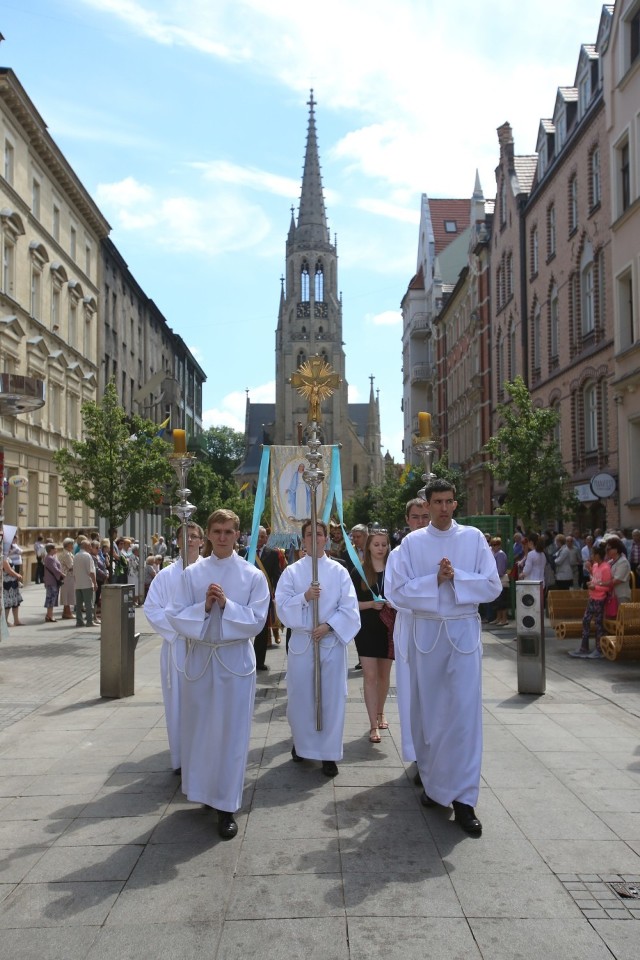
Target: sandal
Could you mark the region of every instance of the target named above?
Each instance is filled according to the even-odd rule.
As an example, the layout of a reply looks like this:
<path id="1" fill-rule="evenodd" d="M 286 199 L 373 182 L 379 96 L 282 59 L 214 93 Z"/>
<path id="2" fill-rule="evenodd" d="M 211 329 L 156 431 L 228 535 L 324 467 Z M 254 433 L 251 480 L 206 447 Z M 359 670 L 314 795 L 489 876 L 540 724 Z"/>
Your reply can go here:
<path id="1" fill-rule="evenodd" d="M 378 714 L 378 720 L 377 724 L 378 728 L 383 730 L 389 728 L 389 725 L 383 713 Z"/>
<path id="2" fill-rule="evenodd" d="M 370 729 L 369 742 L 374 743 L 381 743 L 381 738 L 377 728 L 375 727 Z"/>

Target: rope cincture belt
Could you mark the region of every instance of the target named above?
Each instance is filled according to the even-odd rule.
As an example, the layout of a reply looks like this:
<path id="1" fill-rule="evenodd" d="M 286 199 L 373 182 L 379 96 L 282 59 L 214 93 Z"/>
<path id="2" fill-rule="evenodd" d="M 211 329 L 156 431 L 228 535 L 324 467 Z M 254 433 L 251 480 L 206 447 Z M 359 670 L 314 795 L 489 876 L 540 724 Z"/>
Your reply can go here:
<path id="1" fill-rule="evenodd" d="M 295 651 L 289 647 L 288 655 L 302 655 L 306 653 L 309 648 L 312 641 L 311 635 L 312 631 L 304 628 L 295 628 L 295 633 L 304 633 L 308 634 L 308 640 L 304 648 L 300 651 Z M 330 628 L 327 634 L 322 639 L 327 639 L 332 633 L 335 639 L 331 645 L 325 645 L 324 650 L 331 650 L 340 642 L 334 630 Z"/>
<path id="2" fill-rule="evenodd" d="M 183 669 L 176 664 L 176 669 L 184 675 L 185 680 L 191 682 L 195 682 L 202 678 L 209 666 L 214 655 L 223 668 L 233 675 L 239 678 L 244 678 L 250 676 L 255 672 L 255 667 L 245 673 L 238 673 L 232 670 L 220 657 L 217 650 L 222 647 L 227 647 L 251 642 L 250 638 L 243 638 L 222 642 L 213 642 L 202 639 L 185 638 L 187 648 Z M 197 676 L 190 676 L 187 672 L 187 664 L 192 649 L 198 644 L 209 647 L 209 653 L 206 659 L 204 666 L 201 671 Z"/>
<path id="3" fill-rule="evenodd" d="M 436 614 L 432 614 L 419 612 L 414 612 L 413 617 L 413 637 L 415 646 L 419 653 L 426 655 L 432 653 L 438 642 L 443 625 L 444 625 L 447 639 L 449 643 L 454 650 L 462 655 L 473 655 L 480 648 L 481 642 L 480 616 L 478 612 L 474 613 L 454 615 L 448 616 L 444 618 Z M 478 638 L 475 647 L 470 650 L 461 650 L 453 641 L 450 637 L 447 624 L 449 620 L 455 620 L 460 621 L 474 619 L 478 628 Z M 436 637 L 430 649 L 424 651 L 418 644 L 416 632 L 416 621 L 423 620 L 440 621 L 440 625 L 437 632 Z"/>

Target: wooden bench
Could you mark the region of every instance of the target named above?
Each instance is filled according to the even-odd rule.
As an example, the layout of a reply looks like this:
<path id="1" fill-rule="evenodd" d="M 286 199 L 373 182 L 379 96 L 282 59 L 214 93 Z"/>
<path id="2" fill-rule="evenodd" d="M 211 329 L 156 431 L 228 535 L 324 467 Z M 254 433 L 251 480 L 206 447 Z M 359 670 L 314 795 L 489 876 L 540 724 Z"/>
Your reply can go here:
<path id="1" fill-rule="evenodd" d="M 588 598 L 587 592 L 582 590 L 549 590 L 547 597 L 547 610 L 551 625 L 559 639 L 567 637 L 580 636 L 582 629 L 582 620 L 586 609 Z"/>
<path id="2" fill-rule="evenodd" d="M 605 657 L 611 660 L 624 659 L 635 659 L 640 658 L 640 603 L 624 603 L 619 608 L 615 624 L 615 634 L 610 634 L 603 636 L 600 643 L 602 651 Z"/>

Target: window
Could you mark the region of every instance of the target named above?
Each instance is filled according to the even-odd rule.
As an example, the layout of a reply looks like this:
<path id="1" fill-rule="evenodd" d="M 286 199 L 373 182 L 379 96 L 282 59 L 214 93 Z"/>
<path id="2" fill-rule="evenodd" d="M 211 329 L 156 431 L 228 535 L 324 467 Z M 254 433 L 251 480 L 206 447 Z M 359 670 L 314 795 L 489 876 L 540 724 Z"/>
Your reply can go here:
<path id="1" fill-rule="evenodd" d="M 549 321 L 550 326 L 549 333 L 549 342 L 550 356 L 552 360 L 557 362 L 559 350 L 559 310 L 558 291 L 554 284 L 552 288 L 550 296 Z"/>
<path id="2" fill-rule="evenodd" d="M 508 253 L 506 261 L 506 292 L 507 300 L 513 296 L 513 258 L 511 253 Z"/>
<path id="3" fill-rule="evenodd" d="M 618 318 L 619 322 L 618 336 L 620 349 L 624 350 L 635 344 L 635 338 L 633 307 L 633 294 L 632 273 L 629 269 L 617 279 Z"/>
<path id="4" fill-rule="evenodd" d="M 630 168 L 629 145 L 628 135 L 615 147 L 616 179 L 616 200 L 615 215 L 620 216 L 629 207 L 631 199 L 630 188 Z"/>
<path id="5" fill-rule="evenodd" d="M 638 10 L 632 17 L 629 22 L 629 61 L 630 65 L 634 63 L 640 54 L 640 10 Z"/>
<path id="6" fill-rule="evenodd" d="M 504 375 L 505 371 L 504 356 L 504 339 L 501 330 L 498 334 L 497 349 L 497 392 L 499 401 L 504 399 Z"/>
<path id="7" fill-rule="evenodd" d="M 445 220 L 444 225 L 446 233 L 457 233 L 457 222 L 454 220 Z"/>
<path id="8" fill-rule="evenodd" d="M 601 183 L 600 160 L 600 153 L 599 148 L 595 147 L 590 156 L 590 206 L 592 210 L 601 203 Z"/>
<path id="9" fill-rule="evenodd" d="M 541 368 L 541 310 L 539 304 L 536 303 L 534 309 L 532 331 L 533 348 L 532 354 L 533 374 L 539 376 Z"/>
<path id="10" fill-rule="evenodd" d="M 581 79 L 579 83 L 579 101 L 580 115 L 583 116 L 587 109 L 590 98 L 590 77 L 587 71 Z"/>
<path id="11" fill-rule="evenodd" d="M 512 320 L 509 325 L 508 340 L 508 377 L 509 381 L 513 381 L 516 374 L 516 334 L 515 325 Z"/>
<path id="12" fill-rule="evenodd" d="M 577 179 L 575 175 L 570 178 L 569 185 L 569 235 L 573 234 L 577 229 L 578 225 L 578 202 Z"/>
<path id="13" fill-rule="evenodd" d="M 539 264 L 538 266 L 539 250 L 538 230 L 536 225 L 531 231 L 530 253 L 531 261 L 531 276 L 534 277 L 538 274 Z"/>
<path id="14" fill-rule="evenodd" d="M 5 235 L 3 245 L 2 276 L 2 290 L 7 296 L 14 297 L 15 269 L 15 247 Z"/>
<path id="15" fill-rule="evenodd" d="M 88 277 L 91 273 L 92 263 L 92 249 L 90 241 L 86 241 L 85 246 L 85 271 Z"/>
<path id="16" fill-rule="evenodd" d="M 60 237 L 60 210 L 58 206 L 54 204 L 53 208 L 52 217 L 52 233 L 55 240 L 59 243 Z"/>
<path id="17" fill-rule="evenodd" d="M 598 430 L 598 391 L 596 383 L 588 383 L 583 390 L 585 453 L 592 453 L 598 450 L 599 431 Z"/>
<path id="18" fill-rule="evenodd" d="M 41 185 L 39 180 L 34 177 L 32 181 L 32 212 L 34 217 L 38 219 L 40 218 L 41 204 Z"/>
<path id="19" fill-rule="evenodd" d="M 76 260 L 77 250 L 77 230 L 73 223 L 70 227 L 70 255 L 72 259 Z"/>
<path id="20" fill-rule="evenodd" d="M 5 139 L 4 152 L 4 175 L 5 179 L 9 184 L 13 185 L 15 168 L 15 152 L 13 144 L 7 139 Z"/>
<path id="21" fill-rule="evenodd" d="M 300 275 L 301 283 L 301 302 L 308 302 L 310 297 L 309 274 L 309 267 L 306 260 L 302 262 Z"/>
<path id="22" fill-rule="evenodd" d="M 53 332 L 59 332 L 60 324 L 60 305 L 61 293 L 60 288 L 55 285 L 55 282 L 52 288 L 51 307 L 51 324 Z"/>
<path id="23" fill-rule="evenodd" d="M 73 348 L 77 348 L 77 338 L 78 334 L 77 327 L 77 299 L 70 295 L 69 300 L 68 333 L 68 339 L 69 345 Z"/>
<path id="24" fill-rule="evenodd" d="M 582 319 L 582 336 L 585 337 L 593 333 L 595 326 L 594 295 L 594 266 L 592 261 L 583 268 L 581 276 L 581 297 Z"/>
<path id="25" fill-rule="evenodd" d="M 33 262 L 31 273 L 31 296 L 30 300 L 31 314 L 34 318 L 40 318 L 41 312 L 41 302 L 42 274 L 41 269 Z"/>
<path id="26" fill-rule="evenodd" d="M 507 219 L 506 208 L 506 201 L 507 195 L 506 180 L 504 173 L 501 180 L 500 201 L 500 222 L 502 227 L 506 226 Z"/>
<path id="27" fill-rule="evenodd" d="M 551 204 L 547 210 L 547 256 L 549 260 L 556 255 L 556 224 L 555 205 Z"/>
<path id="28" fill-rule="evenodd" d="M 315 269 L 315 280 L 314 297 L 316 302 L 320 302 L 324 301 L 324 279 L 323 266 L 321 261 L 317 261 Z"/>

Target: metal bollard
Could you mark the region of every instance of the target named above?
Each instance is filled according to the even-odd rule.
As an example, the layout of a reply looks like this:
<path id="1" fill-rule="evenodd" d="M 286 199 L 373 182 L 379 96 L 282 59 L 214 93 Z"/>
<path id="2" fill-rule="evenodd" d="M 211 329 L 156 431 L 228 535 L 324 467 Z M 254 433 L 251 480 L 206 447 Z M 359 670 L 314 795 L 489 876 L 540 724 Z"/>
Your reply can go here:
<path id="1" fill-rule="evenodd" d="M 521 580 L 516 582 L 517 679 L 519 693 L 536 694 L 544 694 L 546 690 L 544 615 L 544 583 L 540 581 L 527 581 Z"/>
<path id="2" fill-rule="evenodd" d="M 101 596 L 100 672 L 100 696 L 107 698 L 121 698 L 134 695 L 135 651 L 139 635 L 135 634 L 135 586 L 126 584 L 103 585 Z"/>

